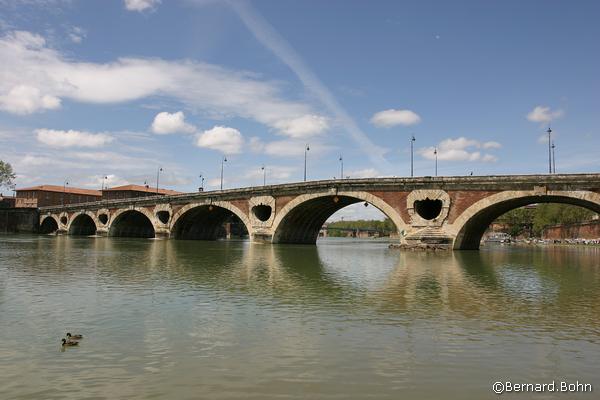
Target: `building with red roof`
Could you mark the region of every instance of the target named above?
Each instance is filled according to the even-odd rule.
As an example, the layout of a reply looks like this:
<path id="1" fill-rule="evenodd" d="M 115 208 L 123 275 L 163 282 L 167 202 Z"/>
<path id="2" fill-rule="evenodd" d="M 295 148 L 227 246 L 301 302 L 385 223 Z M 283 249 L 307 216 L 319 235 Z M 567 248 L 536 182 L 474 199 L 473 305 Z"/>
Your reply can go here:
<path id="1" fill-rule="evenodd" d="M 50 185 L 41 185 L 26 188 L 16 189 L 16 202 L 15 206 L 18 208 L 35 208 L 39 207 L 83 203 L 102 200 L 102 193 L 97 190 L 93 190 L 66 186 Z"/>
<path id="2" fill-rule="evenodd" d="M 161 195 L 171 195 L 182 194 L 182 192 L 178 192 L 173 190 L 152 188 L 147 185 L 143 186 L 130 184 L 111 188 L 107 188 L 102 191 L 102 199 L 105 200 L 122 199 L 142 197 Z"/>

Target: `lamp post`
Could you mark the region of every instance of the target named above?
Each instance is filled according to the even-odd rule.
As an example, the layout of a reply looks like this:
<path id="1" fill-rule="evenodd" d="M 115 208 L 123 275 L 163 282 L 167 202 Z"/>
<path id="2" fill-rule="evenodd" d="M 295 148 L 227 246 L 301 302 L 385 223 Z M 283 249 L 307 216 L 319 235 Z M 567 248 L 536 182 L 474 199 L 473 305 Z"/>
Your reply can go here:
<path id="1" fill-rule="evenodd" d="M 412 135 L 411 140 L 411 177 L 415 176 L 414 175 L 413 162 L 413 156 L 414 144 L 415 140 L 416 140 L 414 135 Z"/>
<path id="2" fill-rule="evenodd" d="M 304 182 L 306 182 L 307 176 L 307 153 L 310 149 L 309 145 L 307 144 L 305 145 L 304 154 Z"/>
<path id="3" fill-rule="evenodd" d="M 66 187 L 69 183 L 67 178 L 64 182 L 63 187 L 62 203 L 63 207 L 65 203 L 65 197 Z"/>
<path id="4" fill-rule="evenodd" d="M 156 188 L 156 192 L 158 195 L 159 191 L 159 178 L 160 172 L 164 171 L 163 170 L 162 167 L 159 167 L 157 170 Z"/>
<path id="5" fill-rule="evenodd" d="M 204 189 L 204 178 L 202 174 L 200 174 L 199 177 L 201 181 L 201 185 L 199 189 L 200 192 L 201 190 L 201 193 Z"/>
<path id="6" fill-rule="evenodd" d="M 555 161 L 555 145 L 553 141 L 551 146 L 552 150 L 552 165 L 553 173 L 556 174 Z"/>
<path id="7" fill-rule="evenodd" d="M 224 163 L 228 161 L 225 155 L 222 159 L 221 168 L 220 185 L 220 190 L 223 190 L 223 181 Z"/>
<path id="8" fill-rule="evenodd" d="M 435 175 L 437 178 L 438 172 L 438 153 L 437 148 L 434 148 L 435 164 Z"/>
<path id="9" fill-rule="evenodd" d="M 266 186 L 266 169 L 264 163 L 261 168 L 261 169 L 263 173 L 263 186 Z"/>
<path id="10" fill-rule="evenodd" d="M 552 154 L 551 139 L 551 135 L 552 131 L 550 127 L 549 126 L 546 132 L 548 133 L 548 147 L 549 167 L 549 172 L 551 175 L 552 171 Z"/>
<path id="11" fill-rule="evenodd" d="M 344 180 L 343 165 L 343 157 L 341 154 L 339 158 L 341 171 L 340 175 L 340 179 Z"/>

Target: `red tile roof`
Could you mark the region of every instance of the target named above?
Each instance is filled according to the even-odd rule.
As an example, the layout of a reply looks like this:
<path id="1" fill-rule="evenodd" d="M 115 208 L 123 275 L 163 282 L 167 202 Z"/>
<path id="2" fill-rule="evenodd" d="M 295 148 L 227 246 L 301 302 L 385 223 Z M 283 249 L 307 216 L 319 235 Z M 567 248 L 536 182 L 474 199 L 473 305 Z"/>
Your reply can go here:
<path id="1" fill-rule="evenodd" d="M 126 185 L 104 189 L 104 191 L 131 191 L 140 192 L 153 193 L 157 193 L 155 186 L 154 188 L 147 186 L 137 185 L 129 184 L 131 185 Z M 158 192 L 160 194 L 169 195 L 182 194 L 182 192 L 174 191 L 175 190 L 161 189 L 159 187 Z"/>
<path id="2" fill-rule="evenodd" d="M 16 193 L 27 191 L 38 191 L 68 193 L 72 194 L 92 196 L 101 197 L 102 195 L 101 191 L 66 186 L 50 185 L 40 185 L 26 188 L 16 189 Z"/>

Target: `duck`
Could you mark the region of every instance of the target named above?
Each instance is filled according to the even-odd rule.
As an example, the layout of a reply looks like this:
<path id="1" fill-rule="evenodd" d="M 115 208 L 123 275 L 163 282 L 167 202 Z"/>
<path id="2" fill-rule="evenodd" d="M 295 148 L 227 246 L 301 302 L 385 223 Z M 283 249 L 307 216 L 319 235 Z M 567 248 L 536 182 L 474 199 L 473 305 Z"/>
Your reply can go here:
<path id="1" fill-rule="evenodd" d="M 74 340 L 79 340 L 83 338 L 83 335 L 79 334 L 72 334 L 68 332 L 67 334 L 66 332 L 67 340 L 73 341 Z"/>
<path id="2" fill-rule="evenodd" d="M 62 345 L 63 347 L 70 346 L 77 346 L 79 343 L 75 341 L 69 341 L 64 338 L 62 340 Z"/>

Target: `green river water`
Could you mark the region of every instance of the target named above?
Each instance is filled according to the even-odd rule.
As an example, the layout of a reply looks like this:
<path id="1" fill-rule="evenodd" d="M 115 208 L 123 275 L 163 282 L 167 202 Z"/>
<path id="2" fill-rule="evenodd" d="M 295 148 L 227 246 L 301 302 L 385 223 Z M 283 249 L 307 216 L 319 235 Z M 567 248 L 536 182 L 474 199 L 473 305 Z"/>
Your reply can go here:
<path id="1" fill-rule="evenodd" d="M 315 246 L 271 245 L 237 241 L 214 242 L 48 236 L 0 235 L 0 399 L 477 399 L 498 398 L 492 391 L 494 381 L 521 383 L 581 382 L 593 385 L 593 393 L 509 393 L 501 397 L 547 399 L 598 398 L 600 391 L 600 249 L 576 247 L 533 248 L 492 246 L 471 252 L 424 253 L 389 250 L 386 243 L 372 240 L 324 239 Z M 60 340 L 68 330 L 85 335 L 79 346 L 62 350 Z"/>

